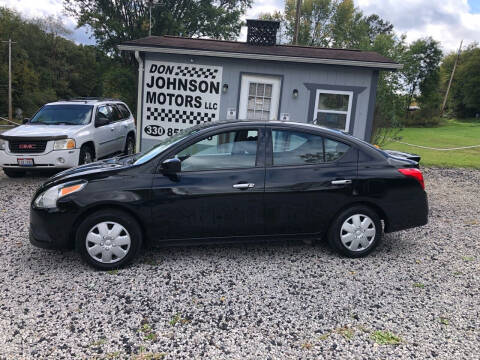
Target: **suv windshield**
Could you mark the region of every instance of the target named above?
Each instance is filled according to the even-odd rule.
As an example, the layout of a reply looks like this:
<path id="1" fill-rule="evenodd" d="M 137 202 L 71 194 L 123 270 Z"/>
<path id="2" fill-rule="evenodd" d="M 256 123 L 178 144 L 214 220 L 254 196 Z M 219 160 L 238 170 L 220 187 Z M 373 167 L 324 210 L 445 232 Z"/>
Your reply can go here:
<path id="1" fill-rule="evenodd" d="M 203 125 L 198 125 L 190 128 L 185 129 L 181 131 L 177 134 L 162 140 L 155 146 L 148 151 L 140 154 L 140 155 L 133 164 L 136 165 L 142 164 L 150 160 L 174 144 L 180 141 L 190 135 L 201 129 Z"/>
<path id="2" fill-rule="evenodd" d="M 28 122 L 31 124 L 40 124 L 55 125 L 59 124 L 74 125 L 83 125 L 90 122 L 93 106 L 89 105 L 46 105 L 36 113 L 34 117 Z"/>

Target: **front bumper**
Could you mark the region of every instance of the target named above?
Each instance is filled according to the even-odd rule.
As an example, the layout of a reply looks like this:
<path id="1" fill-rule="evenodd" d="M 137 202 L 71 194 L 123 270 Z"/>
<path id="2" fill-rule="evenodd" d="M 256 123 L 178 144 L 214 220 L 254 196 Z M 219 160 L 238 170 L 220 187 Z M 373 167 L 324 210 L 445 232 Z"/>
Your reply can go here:
<path id="1" fill-rule="evenodd" d="M 72 210 L 44 209 L 37 209 L 31 206 L 30 209 L 30 221 L 29 238 L 31 243 L 37 247 L 52 249 L 70 249 L 74 247 L 74 235 L 72 231 L 77 217 L 76 211 Z"/>
<path id="2" fill-rule="evenodd" d="M 4 168 L 21 169 L 29 170 L 30 169 L 66 168 L 78 166 L 79 156 L 79 149 L 72 149 L 70 150 L 53 150 L 46 153 L 38 154 L 37 153 L 31 154 L 14 154 L 10 153 L 5 150 L 0 150 L 0 166 Z M 19 166 L 17 160 L 19 158 L 32 158 L 35 166 Z"/>

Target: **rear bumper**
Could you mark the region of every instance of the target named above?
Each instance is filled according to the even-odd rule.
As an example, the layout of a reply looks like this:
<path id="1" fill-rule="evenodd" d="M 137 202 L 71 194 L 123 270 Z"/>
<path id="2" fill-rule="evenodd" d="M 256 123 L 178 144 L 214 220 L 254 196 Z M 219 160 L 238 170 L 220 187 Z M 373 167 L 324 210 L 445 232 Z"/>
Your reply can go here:
<path id="1" fill-rule="evenodd" d="M 79 149 L 73 149 L 69 150 L 57 150 L 39 154 L 12 154 L 4 150 L 0 150 L 0 166 L 4 168 L 21 169 L 27 170 L 36 169 L 63 168 L 68 168 L 78 166 L 79 156 Z M 17 160 L 19 158 L 31 158 L 34 162 L 34 166 L 19 166 Z"/>
<path id="2" fill-rule="evenodd" d="M 419 196 L 414 199 L 407 199 L 399 203 L 398 201 L 390 206 L 383 207 L 389 209 L 387 213 L 387 221 L 385 231 L 386 233 L 393 232 L 426 225 L 428 222 L 428 211 L 429 213 L 427 194 L 423 191 L 423 196 Z"/>

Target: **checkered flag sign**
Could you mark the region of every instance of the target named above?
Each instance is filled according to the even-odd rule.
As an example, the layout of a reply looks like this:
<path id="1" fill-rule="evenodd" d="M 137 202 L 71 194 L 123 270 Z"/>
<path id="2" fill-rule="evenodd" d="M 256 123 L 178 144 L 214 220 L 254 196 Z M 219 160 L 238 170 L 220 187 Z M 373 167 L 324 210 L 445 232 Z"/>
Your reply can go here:
<path id="1" fill-rule="evenodd" d="M 144 79 L 142 113 L 142 139 L 161 140 L 173 135 L 186 128 L 200 124 L 219 120 L 220 112 L 220 102 L 222 91 L 222 66 L 203 64 L 178 63 L 146 59 Z"/>
<path id="2" fill-rule="evenodd" d="M 146 120 L 151 121 L 157 121 L 171 123 L 179 123 L 193 125 L 199 124 L 204 122 L 208 122 L 216 120 L 216 114 L 212 113 L 196 111 L 192 111 L 173 109 L 157 108 L 147 107 L 147 111 Z"/>
<path id="3" fill-rule="evenodd" d="M 175 76 L 179 76 L 196 78 L 209 79 L 215 80 L 217 76 L 219 70 L 218 69 L 214 69 L 203 67 L 182 66 L 178 65 L 176 68 Z"/>

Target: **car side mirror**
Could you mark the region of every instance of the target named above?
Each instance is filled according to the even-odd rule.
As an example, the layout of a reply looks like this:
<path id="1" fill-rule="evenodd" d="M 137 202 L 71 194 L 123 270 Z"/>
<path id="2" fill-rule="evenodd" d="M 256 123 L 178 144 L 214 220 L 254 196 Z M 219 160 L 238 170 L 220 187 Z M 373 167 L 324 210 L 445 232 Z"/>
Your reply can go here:
<path id="1" fill-rule="evenodd" d="M 95 120 L 95 127 L 99 127 L 107 125 L 109 122 L 109 118 L 105 115 L 102 113 L 98 113 Z"/>
<path id="2" fill-rule="evenodd" d="M 29 122 L 30 118 L 25 118 L 22 120 L 22 124 L 25 124 Z"/>
<path id="3" fill-rule="evenodd" d="M 167 175 L 170 175 L 175 174 L 181 172 L 181 163 L 180 159 L 176 158 L 172 158 L 166 160 L 162 162 L 161 167 L 162 165 L 162 172 Z"/>

